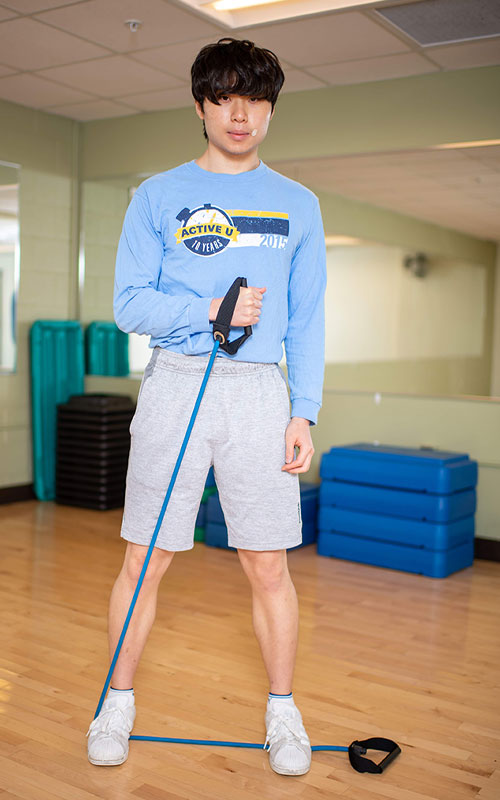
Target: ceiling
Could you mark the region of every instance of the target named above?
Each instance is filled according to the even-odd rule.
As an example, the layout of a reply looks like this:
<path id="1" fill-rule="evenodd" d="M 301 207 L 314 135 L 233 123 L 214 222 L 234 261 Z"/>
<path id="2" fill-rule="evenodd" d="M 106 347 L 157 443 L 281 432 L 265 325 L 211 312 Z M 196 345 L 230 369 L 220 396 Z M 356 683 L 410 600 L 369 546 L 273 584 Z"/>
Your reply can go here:
<path id="1" fill-rule="evenodd" d="M 375 206 L 392 210 L 481 238 L 500 242 L 500 141 L 498 144 L 450 149 L 431 148 L 411 151 L 375 153 L 304 160 L 300 162 L 276 161 L 269 165 L 291 178 L 319 190 L 337 194 Z"/>
<path id="2" fill-rule="evenodd" d="M 191 63 L 202 46 L 223 36 L 248 38 L 278 54 L 286 75 L 283 92 L 305 91 L 332 86 L 369 82 L 444 71 L 500 64 L 500 9 L 498 0 L 437 0 L 360 2 L 349 10 L 306 12 L 326 5 L 325 0 L 283 0 L 273 4 L 275 17 L 280 7 L 284 18 L 241 27 L 215 20 L 194 6 L 203 6 L 202 0 L 0 0 L 0 98 L 81 121 L 118 117 L 193 105 L 189 77 Z M 271 166 L 310 186 L 434 222 L 487 239 L 500 240 L 500 145 L 486 147 L 389 153 L 313 159 L 297 163 L 277 162 Z M 142 22 L 135 33 L 124 22 L 134 19 Z M 300 10 L 301 16 L 292 16 L 291 7 Z M 478 13 L 483 27 L 477 25 Z"/>
<path id="3" fill-rule="evenodd" d="M 500 15 L 497 0 L 421 0 L 407 4 L 397 0 L 366 4 L 364 0 L 354 9 L 304 14 L 305 10 L 326 5 L 318 0 L 289 0 L 268 6 L 286 15 L 288 5 L 300 6 L 303 16 L 238 28 L 216 22 L 183 0 L 0 0 L 0 98 L 82 121 L 114 117 L 192 105 L 189 78 L 190 66 L 201 46 L 226 35 L 250 39 L 275 51 L 282 61 L 286 77 L 283 92 L 297 91 L 489 65 L 500 64 Z M 424 12 L 424 21 L 436 10 L 434 24 L 443 43 L 429 45 L 417 13 Z M 459 8 L 470 8 L 473 4 L 487 22 L 485 29 L 476 29 L 466 14 L 459 15 Z M 134 18 L 142 23 L 135 33 L 124 23 Z M 192 0 L 202 6 L 201 0 Z"/>

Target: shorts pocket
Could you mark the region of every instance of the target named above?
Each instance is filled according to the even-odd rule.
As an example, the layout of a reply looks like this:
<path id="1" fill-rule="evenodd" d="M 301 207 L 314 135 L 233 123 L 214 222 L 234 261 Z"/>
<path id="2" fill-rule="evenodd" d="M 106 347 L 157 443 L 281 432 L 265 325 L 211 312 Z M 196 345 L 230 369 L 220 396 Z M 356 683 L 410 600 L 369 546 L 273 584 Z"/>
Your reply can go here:
<path id="1" fill-rule="evenodd" d="M 290 402 L 288 388 L 287 384 L 286 379 L 281 369 L 277 363 L 276 368 L 274 372 L 275 380 L 276 385 L 277 384 L 279 393 L 283 399 L 283 403 L 288 417 L 290 420 Z"/>
<path id="2" fill-rule="evenodd" d="M 145 368 L 138 393 L 135 412 L 129 427 L 129 432 L 132 436 L 136 427 L 137 419 L 140 414 L 140 411 L 143 404 L 143 393 L 145 385 L 152 376 L 154 372 L 156 363 L 156 357 L 153 361 L 153 357 L 152 357 Z"/>

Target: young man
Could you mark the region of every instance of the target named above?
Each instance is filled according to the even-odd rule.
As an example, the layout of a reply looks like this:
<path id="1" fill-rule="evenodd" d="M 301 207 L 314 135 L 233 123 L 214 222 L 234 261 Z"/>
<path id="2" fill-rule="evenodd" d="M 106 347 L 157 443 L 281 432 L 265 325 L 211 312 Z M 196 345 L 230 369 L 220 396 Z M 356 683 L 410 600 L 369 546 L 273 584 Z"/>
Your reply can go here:
<path id="1" fill-rule="evenodd" d="M 155 616 L 157 588 L 175 553 L 192 548 L 195 520 L 210 464 L 214 470 L 231 546 L 235 547 L 252 589 L 253 623 L 270 683 L 265 719 L 271 768 L 284 775 L 302 775 L 310 769 L 311 747 L 291 691 L 298 632 L 298 600 L 287 566 L 287 549 L 302 543 L 298 474 L 308 471 L 314 451 L 309 426 L 316 423 L 321 401 L 324 364 L 324 296 L 326 277 L 324 234 L 318 200 L 310 190 L 270 169 L 258 156 L 258 147 L 265 138 L 284 77 L 276 55 L 245 40 L 222 39 L 201 49 L 192 67 L 192 92 L 208 146 L 201 157 L 144 180 L 127 209 L 117 254 L 114 308 L 117 324 L 124 331 L 150 335 L 153 353 L 142 380 L 136 413 L 131 424 L 131 446 L 121 535 L 127 542 L 124 564 L 112 591 L 109 616 L 110 656 L 114 652 L 214 342 L 212 325 L 224 295 L 237 276 L 247 277 L 248 288 L 241 288 L 231 323 L 235 339 L 246 325 L 253 325 L 253 333 L 234 356 L 218 352 L 166 512 L 103 710 L 89 728 L 89 761 L 101 765 L 121 764 L 128 756 L 128 737 L 135 719 L 133 678 Z M 292 410 L 284 376 L 279 366 L 285 341 Z"/>

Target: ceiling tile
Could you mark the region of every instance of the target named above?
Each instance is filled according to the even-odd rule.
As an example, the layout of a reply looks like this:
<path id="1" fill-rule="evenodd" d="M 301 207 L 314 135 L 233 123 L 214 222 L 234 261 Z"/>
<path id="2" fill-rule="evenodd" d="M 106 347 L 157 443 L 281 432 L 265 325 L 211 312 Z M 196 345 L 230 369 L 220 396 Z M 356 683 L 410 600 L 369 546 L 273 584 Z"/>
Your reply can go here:
<path id="1" fill-rule="evenodd" d="M 105 49 L 66 33 L 55 29 L 27 17 L 0 23 L 0 58 L 3 64 L 25 70 L 32 70 L 101 56 L 107 53 Z"/>
<path id="2" fill-rule="evenodd" d="M 425 54 L 434 61 L 444 67 L 451 69 L 457 69 L 491 65 L 500 64 L 500 37 L 496 37 L 480 41 L 449 45 L 450 46 L 437 46 L 425 48 Z"/>
<path id="3" fill-rule="evenodd" d="M 48 105 L 89 99 L 89 95 L 80 91 L 45 80 L 35 75 L 23 73 L 7 77 L 0 78 L 0 98 L 35 108 L 39 108 Z"/>
<path id="4" fill-rule="evenodd" d="M 75 5 L 39 14 L 37 18 L 66 31 L 72 32 L 119 52 L 126 52 L 204 36 L 223 35 L 215 25 L 162 0 L 94 0 L 89 0 Z M 129 19 L 138 19 L 144 24 L 133 34 L 124 23 Z"/>
<path id="5" fill-rule="evenodd" d="M 500 169 L 496 169 L 500 146 L 485 146 L 455 150 L 426 150 L 351 156 L 336 156 L 298 161 L 275 161 L 270 164 L 274 169 L 299 181 L 313 189 L 333 193 L 428 221 L 483 238 L 495 240 L 500 239 Z M 485 171 L 482 155 L 490 153 L 491 169 Z M 435 167 L 427 174 L 426 165 Z"/>
<path id="6" fill-rule="evenodd" d="M 500 146 L 491 145 L 486 147 L 471 148 L 466 150 L 461 150 L 464 154 L 464 155 L 490 167 L 491 169 L 500 170 Z"/>
<path id="7" fill-rule="evenodd" d="M 16 13 L 3 6 L 0 6 L 0 21 L 5 21 L 3 20 L 11 19 L 17 17 Z"/>
<path id="8" fill-rule="evenodd" d="M 8 75 L 13 74 L 17 71 L 16 70 L 0 65 L 0 77 L 1 77 Z"/>
<path id="9" fill-rule="evenodd" d="M 388 54 L 409 52 L 410 48 L 394 35 L 372 20 L 357 12 L 323 15 L 316 17 L 289 22 L 239 30 L 238 37 L 251 39 L 258 45 L 271 49 L 281 58 L 296 66 L 308 66 Z"/>
<path id="10" fill-rule="evenodd" d="M 297 69 L 285 70 L 285 82 L 282 89 L 282 93 L 299 91 L 326 87 L 325 83 L 319 79 Z"/>
<path id="11" fill-rule="evenodd" d="M 71 5 L 73 3 L 80 2 L 80 0 L 4 0 L 3 5 L 24 14 L 31 14 L 57 6 Z"/>
<path id="12" fill-rule="evenodd" d="M 120 99 L 124 102 L 127 102 L 143 111 L 153 111 L 192 106 L 194 112 L 194 101 L 189 84 L 181 87 L 170 89 L 164 91 L 148 92 L 130 95 L 125 95 Z"/>
<path id="13" fill-rule="evenodd" d="M 217 36 L 198 38 L 190 41 L 167 45 L 142 51 L 134 52 L 132 56 L 133 59 L 176 76 L 184 80 L 190 80 L 190 72 L 191 66 L 198 53 L 204 45 L 215 41 L 222 36 L 216 35 Z"/>
<path id="14" fill-rule="evenodd" d="M 131 60 L 125 56 L 117 55 L 74 64 L 63 67 L 57 67 L 41 71 L 40 75 L 94 94 L 100 97 L 114 97 L 137 92 L 172 87 L 179 83 L 177 79 Z"/>
<path id="15" fill-rule="evenodd" d="M 433 66 L 429 61 L 415 53 L 409 53 L 375 58 L 370 58 L 357 61 L 349 61 L 308 68 L 308 71 L 332 85 L 361 83 L 440 71 L 438 67 Z"/>
<path id="16" fill-rule="evenodd" d="M 132 108 L 129 108 L 124 105 L 108 100 L 94 100 L 90 102 L 66 105 L 45 109 L 49 112 L 81 121 L 88 121 L 96 119 L 102 119 L 115 117 L 128 116 L 132 114 L 141 113 Z"/>

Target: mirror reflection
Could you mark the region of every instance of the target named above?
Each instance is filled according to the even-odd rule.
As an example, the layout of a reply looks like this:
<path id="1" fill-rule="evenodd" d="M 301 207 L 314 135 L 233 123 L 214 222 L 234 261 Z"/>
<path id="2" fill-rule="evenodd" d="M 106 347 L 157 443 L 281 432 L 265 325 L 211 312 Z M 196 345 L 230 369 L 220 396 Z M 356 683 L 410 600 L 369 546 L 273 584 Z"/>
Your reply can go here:
<path id="1" fill-rule="evenodd" d="M 20 255 L 19 240 L 19 166 L 0 161 L 0 372 L 14 372 L 16 365 L 16 320 L 19 274 L 19 259 Z"/>
<path id="2" fill-rule="evenodd" d="M 340 234 L 325 217 L 328 281 L 325 302 L 326 320 L 325 389 L 333 389 L 437 395 L 490 395 L 492 314 L 488 312 L 489 275 L 487 264 L 464 257 L 458 257 L 426 248 L 406 247 L 382 241 Z M 112 298 L 116 251 L 126 209 L 134 190 L 148 175 L 130 175 L 119 178 L 85 182 L 83 189 L 81 283 L 81 319 L 86 325 L 95 320 L 113 320 Z M 148 337 L 131 334 L 129 341 L 130 374 L 140 375 L 149 358 Z M 284 354 L 282 365 L 287 366 Z"/>

